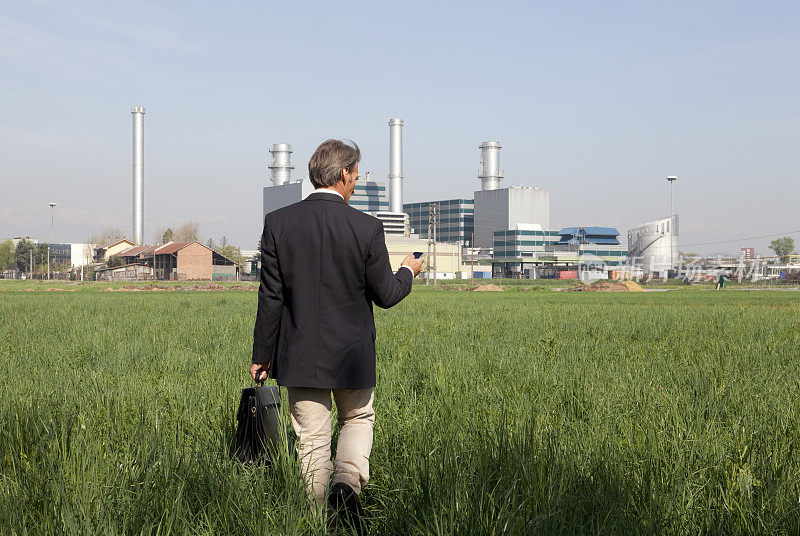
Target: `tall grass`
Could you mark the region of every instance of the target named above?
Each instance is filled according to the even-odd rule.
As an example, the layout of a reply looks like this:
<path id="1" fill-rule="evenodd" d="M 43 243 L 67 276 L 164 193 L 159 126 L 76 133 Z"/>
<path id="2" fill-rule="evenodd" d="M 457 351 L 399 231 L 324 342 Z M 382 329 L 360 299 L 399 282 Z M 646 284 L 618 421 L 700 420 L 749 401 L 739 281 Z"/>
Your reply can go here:
<path id="1" fill-rule="evenodd" d="M 533 292 L 478 293 L 431 290 L 421 287 L 395 309 L 377 312 L 379 362 L 372 478 L 362 496 L 376 534 L 800 534 L 800 370 L 800 294 L 759 292 L 613 294 Z M 7 291 L 0 294 L 0 532 L 8 534 L 323 534 L 324 520 L 309 513 L 295 462 L 287 454 L 271 467 L 243 467 L 232 460 L 230 449 L 239 390 L 246 385 L 256 297 L 254 292 L 43 293 Z"/>

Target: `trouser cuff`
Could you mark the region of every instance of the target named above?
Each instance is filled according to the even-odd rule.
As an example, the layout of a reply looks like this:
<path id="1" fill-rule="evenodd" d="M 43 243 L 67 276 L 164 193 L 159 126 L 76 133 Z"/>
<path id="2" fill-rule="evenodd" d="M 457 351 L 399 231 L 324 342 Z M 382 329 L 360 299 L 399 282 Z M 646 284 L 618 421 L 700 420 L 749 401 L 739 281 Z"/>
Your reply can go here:
<path id="1" fill-rule="evenodd" d="M 338 483 L 342 483 L 346 484 L 352 488 L 356 493 L 360 495 L 362 486 L 360 475 L 354 473 L 346 472 L 337 472 L 333 477 L 332 481 L 331 486 Z"/>

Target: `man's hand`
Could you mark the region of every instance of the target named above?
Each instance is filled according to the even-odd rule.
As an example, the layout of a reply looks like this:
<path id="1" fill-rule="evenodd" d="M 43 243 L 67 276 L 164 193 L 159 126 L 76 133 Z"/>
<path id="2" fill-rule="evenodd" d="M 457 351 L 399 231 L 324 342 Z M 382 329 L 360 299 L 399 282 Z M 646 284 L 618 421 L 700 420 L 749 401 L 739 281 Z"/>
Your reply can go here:
<path id="1" fill-rule="evenodd" d="M 254 381 L 259 382 L 264 381 L 268 378 L 268 374 L 270 363 L 253 363 L 250 368 L 250 374 Z"/>
<path id="2" fill-rule="evenodd" d="M 415 276 L 419 274 L 425 261 L 423 257 L 417 258 L 416 259 L 412 253 L 405 258 L 401 264 L 403 266 L 409 266 L 412 270 Z"/>

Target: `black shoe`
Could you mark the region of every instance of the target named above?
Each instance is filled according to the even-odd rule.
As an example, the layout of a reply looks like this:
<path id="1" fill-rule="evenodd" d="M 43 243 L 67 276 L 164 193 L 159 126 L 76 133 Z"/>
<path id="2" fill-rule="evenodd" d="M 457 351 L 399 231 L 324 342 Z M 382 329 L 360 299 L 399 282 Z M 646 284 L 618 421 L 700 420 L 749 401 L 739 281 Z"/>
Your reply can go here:
<path id="1" fill-rule="evenodd" d="M 336 483 L 332 487 L 329 493 L 328 500 L 328 505 L 334 517 L 346 527 L 356 529 L 359 534 L 363 534 L 366 530 L 366 526 L 364 522 L 364 512 L 360 502 L 358 494 L 348 485 L 344 483 Z"/>

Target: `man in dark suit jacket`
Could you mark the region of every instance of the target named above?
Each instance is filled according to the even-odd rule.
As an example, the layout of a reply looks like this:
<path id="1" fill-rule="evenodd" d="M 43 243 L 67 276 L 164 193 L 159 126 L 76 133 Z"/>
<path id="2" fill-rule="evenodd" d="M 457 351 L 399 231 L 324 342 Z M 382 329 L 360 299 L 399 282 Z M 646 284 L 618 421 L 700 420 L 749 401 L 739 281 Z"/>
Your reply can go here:
<path id="1" fill-rule="evenodd" d="M 309 495 L 316 505 L 323 504 L 329 480 L 333 474 L 328 503 L 357 514 L 361 511 L 358 495 L 369 478 L 369 457 L 372 445 L 374 414 L 372 407 L 375 382 L 375 329 L 372 306 L 390 308 L 411 292 L 413 278 L 419 273 L 423 261 L 410 254 L 396 273 L 392 272 L 380 220 L 347 205 L 355 187 L 360 157 L 358 145 L 328 139 L 319 146 L 309 161 L 309 177 L 317 190 L 304 200 L 266 215 L 261 243 L 262 262 L 251 371 L 253 379 L 260 380 L 268 375 L 287 388 L 293 426 L 299 438 L 298 451 Z M 340 430 L 335 468 L 331 462 L 331 393 L 336 402 Z"/>

